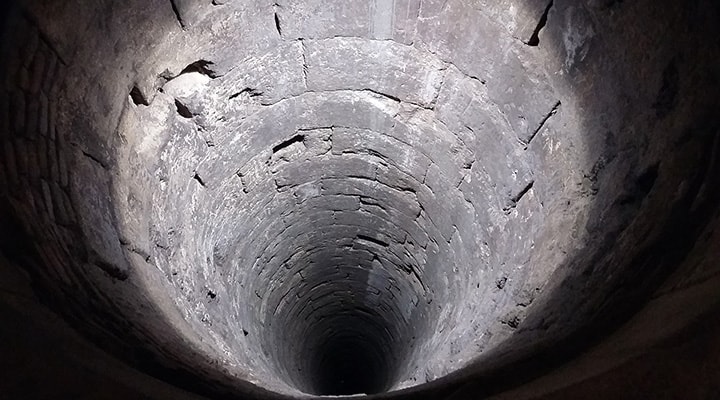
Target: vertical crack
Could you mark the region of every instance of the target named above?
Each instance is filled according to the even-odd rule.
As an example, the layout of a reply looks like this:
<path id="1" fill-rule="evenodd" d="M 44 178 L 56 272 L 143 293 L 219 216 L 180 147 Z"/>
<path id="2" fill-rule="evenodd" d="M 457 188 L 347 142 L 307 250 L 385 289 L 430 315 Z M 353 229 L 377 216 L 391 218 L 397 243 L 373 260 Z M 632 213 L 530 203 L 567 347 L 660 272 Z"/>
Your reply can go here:
<path id="1" fill-rule="evenodd" d="M 436 92 L 434 94 L 433 98 L 430 103 L 428 107 L 428 109 L 433 110 L 434 110 L 441 93 L 446 78 L 448 73 L 448 65 L 445 65 L 439 70 L 442 74 L 441 79 Z"/>
<path id="2" fill-rule="evenodd" d="M 546 25 L 549 12 L 553 5 L 554 1 L 551 0 L 544 11 L 535 29 L 526 44 L 530 46 L 539 46 L 539 33 Z"/>
<path id="3" fill-rule="evenodd" d="M 240 181 L 242 190 L 243 193 L 248 194 L 249 192 L 248 186 L 244 175 L 239 171 L 236 174 Z"/>
<path id="4" fill-rule="evenodd" d="M 308 87 L 308 67 L 306 55 L 307 49 L 304 41 L 301 37 L 299 40 L 301 45 L 302 66 L 303 80 L 305 85 L 306 91 Z"/>
<path id="5" fill-rule="evenodd" d="M 276 29 L 280 37 L 282 37 L 282 30 L 279 16 L 277 10 L 281 7 L 278 3 L 274 3 L 273 5 L 274 15 L 274 20 Z"/>
<path id="6" fill-rule="evenodd" d="M 178 7 L 177 8 L 176 0 L 170 0 L 171 5 L 174 15 L 175 13 L 176 18 L 180 25 L 183 30 L 185 30 L 186 26 Z"/>

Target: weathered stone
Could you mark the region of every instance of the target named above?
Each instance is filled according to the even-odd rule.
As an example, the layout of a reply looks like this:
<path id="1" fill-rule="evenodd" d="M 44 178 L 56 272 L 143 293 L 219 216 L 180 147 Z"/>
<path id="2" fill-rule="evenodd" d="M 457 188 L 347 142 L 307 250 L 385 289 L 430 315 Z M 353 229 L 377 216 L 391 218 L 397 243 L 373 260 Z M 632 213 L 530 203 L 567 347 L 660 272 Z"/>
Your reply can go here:
<path id="1" fill-rule="evenodd" d="M 13 91 L 10 98 L 12 99 L 10 113 L 10 118 L 13 123 L 13 127 L 16 135 L 22 135 L 24 134 L 26 118 L 26 104 L 24 92 L 20 90 L 15 90 L 17 91 Z"/>
<path id="2" fill-rule="evenodd" d="M 383 397 L 456 398 L 491 397 L 515 382 L 581 382 L 581 376 L 605 377 L 598 368 L 556 368 L 576 354 L 603 354 L 603 369 L 670 341 L 649 323 L 618 331 L 636 342 L 626 347 L 586 351 L 588 331 L 594 339 L 619 327 L 641 301 L 711 281 L 717 270 L 715 236 L 718 204 L 716 160 L 718 63 L 716 7 L 709 2 L 517 1 L 374 0 L 367 2 L 318 1 L 66 1 L 19 0 L 7 4 L 12 14 L 0 16 L 3 87 L 0 91 L 0 186 L 0 264 L 17 263 L 28 269 L 34 295 L 138 371 L 112 375 L 125 397 L 182 398 L 188 396 L 128 394 L 138 376 L 153 370 L 152 385 L 178 384 L 207 397 L 288 398 L 365 392 Z M 676 331 L 715 309 L 715 282 L 691 297 L 699 307 L 657 307 L 645 320 L 675 321 L 657 316 L 692 308 Z M 93 371 L 103 378 L 109 370 L 102 356 Z M 680 274 L 675 280 L 658 293 L 660 281 Z M 540 375 L 559 370 L 547 381 Z"/>
<path id="3" fill-rule="evenodd" d="M 18 169 L 15 156 L 14 147 L 11 140 L 5 140 L 2 142 L 4 151 L 3 156 L 3 168 L 6 172 L 9 182 L 16 185 L 19 183 L 19 178 Z"/>
<path id="4" fill-rule="evenodd" d="M 41 121 L 39 118 L 40 116 L 40 102 L 39 98 L 30 98 L 26 105 L 26 120 L 24 126 L 24 132 L 21 134 L 29 139 L 34 140 L 38 133 L 38 128 Z"/>
<path id="5" fill-rule="evenodd" d="M 46 67 L 49 49 L 48 50 L 41 40 L 40 46 L 34 57 L 32 64 L 29 68 L 30 74 L 30 87 L 29 85 L 30 94 L 37 95 L 41 88 L 45 74 Z"/>
<path id="6" fill-rule="evenodd" d="M 278 15 L 279 25 L 283 36 L 289 39 L 316 39 L 342 36 L 347 37 L 367 37 L 371 30 L 370 21 L 371 10 L 367 3 L 351 3 L 335 0 L 330 1 L 313 0 L 302 3 L 298 3 L 290 1 L 278 1 L 275 11 Z"/>
<path id="7" fill-rule="evenodd" d="M 84 211 L 78 215 L 80 225 L 86 242 L 90 262 L 104 270 L 114 278 L 123 280 L 128 273 L 128 269 L 125 265 L 115 224 L 115 220 L 112 210 L 102 205 L 110 199 L 109 193 L 107 171 L 100 166 L 97 162 L 80 153 L 76 159 L 71 185 L 73 196 L 72 201 Z"/>
<path id="8" fill-rule="evenodd" d="M 442 82 L 445 66 L 441 61 L 431 54 L 420 51 L 412 47 L 398 44 L 391 41 L 369 41 L 357 38 L 337 38 L 326 40 L 305 42 L 306 53 L 304 57 L 306 61 L 308 90 L 316 91 L 341 90 L 351 89 L 358 90 L 371 90 L 401 100 L 427 107 L 432 103 Z M 398 64 L 405 67 L 397 68 Z"/>

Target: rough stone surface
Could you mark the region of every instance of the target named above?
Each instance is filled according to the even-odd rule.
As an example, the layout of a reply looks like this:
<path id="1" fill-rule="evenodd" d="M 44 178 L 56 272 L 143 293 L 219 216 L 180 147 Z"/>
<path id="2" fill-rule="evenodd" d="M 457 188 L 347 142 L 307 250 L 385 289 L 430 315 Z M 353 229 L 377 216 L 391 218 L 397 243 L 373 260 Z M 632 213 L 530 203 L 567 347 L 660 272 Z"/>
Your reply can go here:
<path id="1" fill-rule="evenodd" d="M 681 302 L 688 287 L 704 288 L 717 273 L 717 248 L 709 246 L 717 221 L 717 150 L 720 121 L 716 115 L 720 45 L 712 36 L 717 6 L 708 1 L 677 2 L 523 1 L 211 1 L 170 0 L 109 2 L 12 0 L 2 23 L 3 86 L 0 92 L 0 199 L 4 258 L 26 269 L 47 303 L 95 343 L 150 374 L 194 392 L 221 397 L 280 398 L 367 393 L 387 397 L 466 398 L 493 394 L 536 377 L 573 357 L 627 320 L 654 294 Z M 692 304 L 707 312 L 718 298 Z"/>

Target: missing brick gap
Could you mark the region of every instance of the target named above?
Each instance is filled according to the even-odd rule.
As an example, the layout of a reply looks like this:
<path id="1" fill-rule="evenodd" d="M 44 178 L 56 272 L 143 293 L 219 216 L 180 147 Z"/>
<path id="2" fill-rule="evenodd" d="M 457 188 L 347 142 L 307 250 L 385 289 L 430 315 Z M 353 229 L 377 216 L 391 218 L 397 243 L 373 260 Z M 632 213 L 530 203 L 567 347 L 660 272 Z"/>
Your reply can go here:
<path id="1" fill-rule="evenodd" d="M 181 117 L 189 119 L 193 118 L 193 114 L 192 113 L 188 108 L 188 107 L 181 102 L 179 100 L 175 99 L 175 104 L 177 113 L 181 116 Z"/>
<path id="2" fill-rule="evenodd" d="M 372 243 L 381 247 L 389 247 L 388 243 L 379 239 L 364 235 L 360 234 L 356 236 L 357 241 L 358 240 L 367 242 Z"/>
<path id="3" fill-rule="evenodd" d="M 207 60 L 201 59 L 194 62 L 185 67 L 180 73 L 179 75 L 195 72 L 205 75 L 212 79 L 221 76 L 212 69 L 213 62 Z"/>
<path id="4" fill-rule="evenodd" d="M 168 69 L 166 69 L 158 75 L 158 81 L 160 85 L 159 91 L 163 93 L 163 86 L 174 79 L 186 73 L 199 73 L 213 79 L 220 77 L 223 74 L 219 74 L 210 67 L 215 64 L 211 61 L 201 59 L 199 60 L 187 65 L 179 74 L 175 74 Z"/>
<path id="5" fill-rule="evenodd" d="M 304 143 L 305 137 L 305 135 L 301 134 L 296 134 L 296 135 L 278 144 L 278 145 L 274 146 L 272 150 L 274 154 L 290 146 L 295 143 Z"/>
<path id="6" fill-rule="evenodd" d="M 149 106 L 149 102 L 146 97 L 142 92 L 137 86 L 133 86 L 133 87 L 130 92 L 129 95 L 131 99 L 135 105 L 140 105 Z"/>

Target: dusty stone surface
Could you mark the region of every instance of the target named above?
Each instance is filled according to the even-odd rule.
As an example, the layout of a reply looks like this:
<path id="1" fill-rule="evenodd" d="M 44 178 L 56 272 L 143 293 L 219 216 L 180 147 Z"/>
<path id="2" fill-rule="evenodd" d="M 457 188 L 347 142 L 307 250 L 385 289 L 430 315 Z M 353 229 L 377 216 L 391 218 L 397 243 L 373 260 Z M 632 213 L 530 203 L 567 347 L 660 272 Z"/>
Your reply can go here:
<path id="1" fill-rule="evenodd" d="M 712 188 L 718 119 L 713 115 L 717 43 L 697 43 L 697 37 L 713 25 L 701 15 L 715 9 L 709 3 L 675 4 L 652 15 L 648 4 L 551 2 L 343 1 L 132 1 L 97 4 L 74 0 L 61 5 L 37 0 L 22 2 L 6 29 L 17 40 L 3 43 L 9 62 L 3 68 L 1 182 L 3 205 L 34 245 L 32 271 L 73 320 L 127 355 L 178 381 L 195 376 L 195 391 L 270 397 L 389 392 L 385 396 L 447 393 L 459 387 L 458 382 L 501 369 L 594 326 L 611 327 L 615 320 L 602 316 L 608 307 L 638 305 L 682 259 L 663 256 L 665 244 L 677 241 L 680 253 L 700 230 L 717 197 Z"/>

